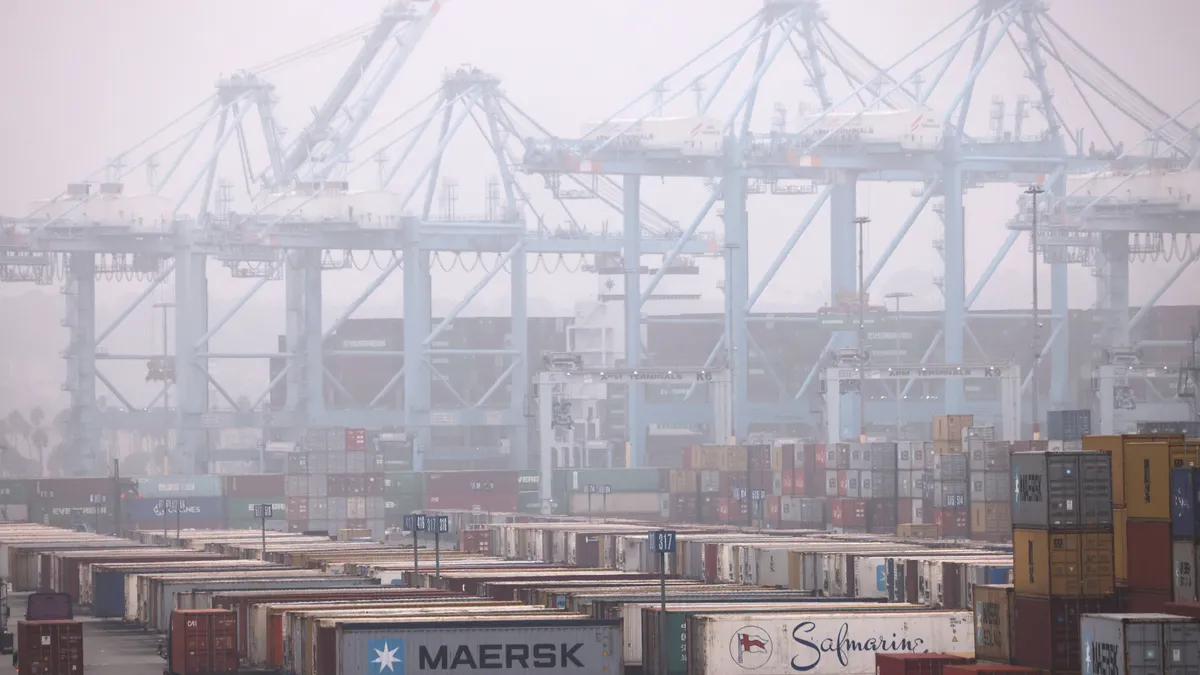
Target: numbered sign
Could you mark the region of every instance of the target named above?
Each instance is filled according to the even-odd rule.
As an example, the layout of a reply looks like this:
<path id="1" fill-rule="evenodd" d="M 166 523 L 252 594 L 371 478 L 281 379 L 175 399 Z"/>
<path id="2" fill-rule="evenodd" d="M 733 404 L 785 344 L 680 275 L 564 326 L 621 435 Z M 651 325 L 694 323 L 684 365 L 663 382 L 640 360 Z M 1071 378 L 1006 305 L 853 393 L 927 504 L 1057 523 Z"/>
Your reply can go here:
<path id="1" fill-rule="evenodd" d="M 424 531 L 431 533 L 441 534 L 445 534 L 449 533 L 449 520 L 448 516 L 441 515 L 437 516 L 423 516 L 425 527 Z"/>
<path id="2" fill-rule="evenodd" d="M 608 495 L 612 493 L 612 489 L 611 485 L 604 485 L 603 488 L 603 493 L 604 495 Z"/>
<path id="3" fill-rule="evenodd" d="M 403 529 L 411 532 L 428 531 L 427 517 L 423 514 L 410 514 L 403 517 Z"/>
<path id="4" fill-rule="evenodd" d="M 676 539 L 677 533 L 674 531 L 660 530 L 649 533 L 649 544 L 652 553 L 674 553 L 676 549 Z"/>
<path id="5" fill-rule="evenodd" d="M 594 484 L 588 484 L 586 489 L 588 494 L 593 494 L 597 492 L 597 486 Z"/>
<path id="6" fill-rule="evenodd" d="M 254 514 L 255 518 L 264 519 L 264 518 L 268 519 L 273 518 L 273 504 L 258 504 L 254 506 Z"/>

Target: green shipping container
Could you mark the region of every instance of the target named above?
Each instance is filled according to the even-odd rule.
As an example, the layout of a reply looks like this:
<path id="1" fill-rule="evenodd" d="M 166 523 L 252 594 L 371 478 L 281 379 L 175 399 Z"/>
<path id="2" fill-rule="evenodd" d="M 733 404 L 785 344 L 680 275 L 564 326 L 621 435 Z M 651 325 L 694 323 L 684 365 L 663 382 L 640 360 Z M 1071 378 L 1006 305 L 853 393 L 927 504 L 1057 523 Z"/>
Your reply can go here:
<path id="1" fill-rule="evenodd" d="M 385 495 L 393 496 L 413 495 L 419 497 L 423 496 L 424 492 L 423 474 L 415 472 L 390 472 L 385 474 Z"/>
<path id="2" fill-rule="evenodd" d="M 33 482 L 17 479 L 12 479 L 8 480 L 0 480 L 0 504 L 24 504 L 28 503 L 29 486 Z"/>
<path id="3" fill-rule="evenodd" d="M 281 521 L 286 520 L 286 506 L 282 500 L 278 501 L 257 499 L 226 499 L 226 512 L 230 523 L 245 521 L 260 521 L 255 516 L 255 506 L 264 503 L 272 503 L 272 514 L 268 521 Z"/>
<path id="4" fill-rule="evenodd" d="M 536 491 L 523 491 L 518 494 L 518 508 L 520 513 L 532 515 L 541 515 L 541 499 L 540 492 Z M 564 516 L 568 515 L 569 500 L 553 498 L 551 515 L 558 516 Z"/>
<path id="5" fill-rule="evenodd" d="M 397 524 L 403 521 L 403 516 L 422 511 L 424 505 L 422 496 L 416 495 L 388 495 L 384 497 L 385 505 L 385 518 L 390 524 L 393 520 Z"/>
<path id="6" fill-rule="evenodd" d="M 572 492 L 586 492 L 589 485 L 594 485 L 598 494 L 602 493 L 605 485 L 611 486 L 612 493 L 640 493 L 657 492 L 668 487 L 663 485 L 663 470 L 655 468 L 639 468 L 633 469 L 624 468 L 620 469 L 581 469 L 569 471 L 570 481 L 567 488 Z"/>

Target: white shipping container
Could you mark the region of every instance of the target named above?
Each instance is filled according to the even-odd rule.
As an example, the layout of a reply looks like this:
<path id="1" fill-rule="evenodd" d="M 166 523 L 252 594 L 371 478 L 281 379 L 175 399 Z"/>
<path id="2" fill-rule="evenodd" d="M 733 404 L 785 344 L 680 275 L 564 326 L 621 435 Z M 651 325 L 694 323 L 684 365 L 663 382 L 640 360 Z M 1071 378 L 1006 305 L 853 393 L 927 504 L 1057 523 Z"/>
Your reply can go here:
<path id="1" fill-rule="evenodd" d="M 1191 618 L 1162 614 L 1087 614 L 1082 617 L 1080 623 L 1082 675 L 1190 675 L 1200 670 L 1200 624 Z"/>
<path id="2" fill-rule="evenodd" d="M 884 598 L 888 597 L 887 586 L 887 559 L 882 557 L 856 557 L 854 561 L 855 571 L 855 586 L 853 590 L 854 598 Z"/>
<path id="3" fill-rule="evenodd" d="M 801 128 L 806 128 L 805 134 L 815 141 L 829 134 L 828 144 L 893 144 L 908 149 L 935 149 L 941 145 L 943 135 L 940 118 L 930 108 L 920 108 L 911 110 L 866 112 L 856 117 L 856 113 L 835 113 L 801 118 Z"/>
<path id="4" fill-rule="evenodd" d="M 706 156 L 719 156 L 723 149 L 723 123 L 718 119 L 705 117 L 667 117 L 663 118 L 647 118 L 638 122 L 631 119 L 618 119 L 603 123 L 597 122 L 586 123 L 581 130 L 581 135 L 586 135 L 586 139 L 595 142 L 608 142 L 613 149 L 633 150 L 631 149 L 676 151 L 683 155 Z"/>
<path id="5" fill-rule="evenodd" d="M 922 612 L 882 613 L 838 613 L 791 615 L 703 615 L 695 617 L 692 650 L 698 657 L 689 664 L 689 672 L 699 675 L 726 675 L 750 670 L 765 673 L 805 672 L 814 675 L 874 675 L 876 653 L 925 653 L 930 652 L 974 655 L 973 617 L 970 612 Z"/>

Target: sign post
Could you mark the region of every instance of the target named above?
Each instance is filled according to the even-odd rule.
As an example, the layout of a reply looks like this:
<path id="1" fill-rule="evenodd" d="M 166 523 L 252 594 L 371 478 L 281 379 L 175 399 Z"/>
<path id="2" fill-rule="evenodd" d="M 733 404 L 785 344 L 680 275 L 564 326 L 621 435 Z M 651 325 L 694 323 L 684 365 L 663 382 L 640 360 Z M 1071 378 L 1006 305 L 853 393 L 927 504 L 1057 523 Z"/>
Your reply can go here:
<path id="1" fill-rule="evenodd" d="M 667 640 L 663 639 L 667 635 L 666 606 L 666 553 L 675 554 L 677 533 L 669 530 L 657 530 L 649 533 L 649 544 L 651 553 L 657 553 L 659 557 L 660 579 L 660 602 L 659 635 L 664 637 L 659 639 L 659 672 L 666 673 L 668 664 L 667 655 Z"/>
<path id="2" fill-rule="evenodd" d="M 185 507 L 185 500 L 180 499 L 175 501 L 176 519 L 176 539 L 180 541 L 181 535 L 181 515 L 182 511 Z"/>
<path id="3" fill-rule="evenodd" d="M 597 492 L 597 486 L 594 484 L 588 484 L 586 487 L 587 496 L 588 500 L 588 510 L 589 520 L 591 519 L 592 513 L 592 499 L 593 495 Z"/>
<path id="4" fill-rule="evenodd" d="M 602 503 L 603 519 L 607 519 L 607 498 L 612 490 L 612 486 L 608 484 L 603 486 L 602 499 Z"/>
<path id="5" fill-rule="evenodd" d="M 273 517 L 273 504 L 258 504 L 254 506 L 255 516 L 260 519 L 261 527 L 262 561 L 266 561 L 266 525 L 265 523 L 267 519 Z"/>
<path id="6" fill-rule="evenodd" d="M 441 515 L 435 516 L 428 516 L 424 518 L 426 531 L 434 533 L 435 551 L 435 576 L 440 580 L 440 535 L 445 534 L 449 532 L 449 516 Z"/>
<path id="7" fill-rule="evenodd" d="M 164 545 L 169 545 L 168 538 L 168 524 L 167 520 L 169 499 L 161 499 L 159 502 L 163 517 L 163 529 Z"/>
<path id="8" fill-rule="evenodd" d="M 414 565 L 414 580 L 419 567 L 418 533 L 422 531 L 428 531 L 427 518 L 424 514 L 410 514 L 403 517 L 403 529 L 412 533 L 413 541 Z"/>

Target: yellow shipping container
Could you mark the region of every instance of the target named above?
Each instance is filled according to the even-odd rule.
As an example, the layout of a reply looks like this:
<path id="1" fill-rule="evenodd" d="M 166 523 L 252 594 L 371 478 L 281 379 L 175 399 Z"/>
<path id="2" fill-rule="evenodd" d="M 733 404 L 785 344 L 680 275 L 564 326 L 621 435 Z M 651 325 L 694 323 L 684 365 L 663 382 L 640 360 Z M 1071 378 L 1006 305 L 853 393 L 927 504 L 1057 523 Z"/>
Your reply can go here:
<path id="1" fill-rule="evenodd" d="M 897 536 L 905 538 L 926 539 L 937 539 L 938 535 L 937 524 L 905 523 L 897 525 Z"/>
<path id="2" fill-rule="evenodd" d="M 1123 447 L 1123 490 L 1128 518 L 1152 521 L 1170 521 L 1170 484 L 1171 460 L 1169 447 L 1166 442 L 1148 442 L 1144 443 L 1125 443 Z"/>
<path id="3" fill-rule="evenodd" d="M 897 525 L 897 536 L 905 538 L 928 539 L 937 539 L 938 535 L 937 524 L 905 523 Z"/>
<path id="4" fill-rule="evenodd" d="M 1195 467 L 1200 467 L 1200 441 L 1194 441 L 1173 442 L 1169 442 L 1171 461 L 1172 468 Z"/>
<path id="5" fill-rule="evenodd" d="M 1014 585 L 975 585 L 973 589 L 973 605 L 975 636 L 975 649 L 977 658 L 1001 663 L 1011 663 L 1014 655 L 1013 651 L 1014 643 L 1012 639 L 1015 613 L 1013 609 Z"/>
<path id="6" fill-rule="evenodd" d="M 1114 507 L 1123 507 L 1126 503 L 1124 480 L 1125 476 L 1124 463 L 1124 451 L 1128 444 L 1157 442 L 1162 441 L 1183 443 L 1185 438 L 1181 435 L 1146 435 L 1128 434 L 1126 435 L 1084 436 L 1082 440 L 1082 447 L 1083 451 L 1106 452 L 1112 456 L 1113 488 L 1113 501 Z"/>
<path id="7" fill-rule="evenodd" d="M 1112 533 L 1085 532 L 1069 532 L 1016 529 L 1014 533 L 1014 584 L 1017 595 L 1045 597 L 1098 597 L 1112 594 L 1115 588 L 1114 571 L 1114 537 Z"/>
<path id="8" fill-rule="evenodd" d="M 696 470 L 686 469 L 671 469 L 669 477 L 670 492 L 674 494 L 693 494 L 698 491 L 697 474 Z"/>
<path id="9" fill-rule="evenodd" d="M 972 427 L 974 422 L 973 415 L 934 415 L 934 441 L 950 441 L 961 444 L 963 430 Z"/>
<path id="10" fill-rule="evenodd" d="M 1128 580 L 1127 533 L 1127 525 L 1128 515 L 1126 509 L 1114 509 L 1113 515 L 1114 527 L 1114 572 L 1117 582 L 1127 586 Z"/>
<path id="11" fill-rule="evenodd" d="M 718 462 L 718 470 L 727 472 L 732 471 L 738 471 L 745 472 L 748 467 L 748 454 L 745 446 L 722 446 Z"/>

